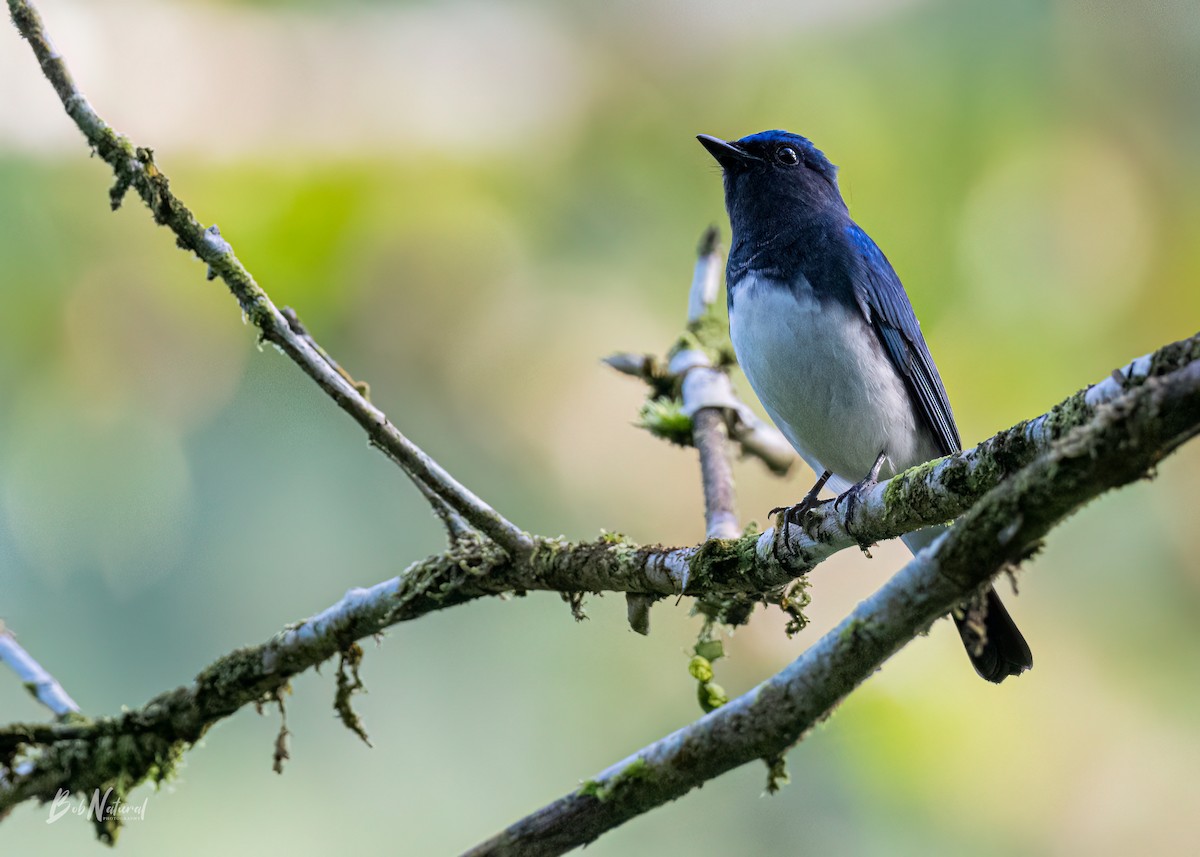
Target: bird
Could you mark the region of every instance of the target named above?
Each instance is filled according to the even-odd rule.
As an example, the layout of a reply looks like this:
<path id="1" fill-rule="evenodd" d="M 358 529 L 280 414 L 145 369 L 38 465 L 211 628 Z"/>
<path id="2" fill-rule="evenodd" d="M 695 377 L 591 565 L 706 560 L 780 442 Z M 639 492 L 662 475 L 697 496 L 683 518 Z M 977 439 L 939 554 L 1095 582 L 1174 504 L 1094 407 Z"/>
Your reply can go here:
<path id="1" fill-rule="evenodd" d="M 877 480 L 962 449 L 948 397 L 904 287 L 884 253 L 850 215 L 838 184 L 837 169 L 809 139 L 783 130 L 768 130 L 730 141 L 704 134 L 696 137 L 722 168 L 725 203 L 733 233 L 726 274 L 730 335 L 737 361 L 768 415 L 819 479 L 801 503 L 778 511 L 777 534 L 815 504 L 823 485 L 852 501 Z M 952 613 L 971 662 L 979 676 L 995 684 L 1032 667 L 1031 650 L 992 586 L 968 605 Z M 937 525 L 901 537 L 914 554 L 937 538 L 945 528 Z"/>

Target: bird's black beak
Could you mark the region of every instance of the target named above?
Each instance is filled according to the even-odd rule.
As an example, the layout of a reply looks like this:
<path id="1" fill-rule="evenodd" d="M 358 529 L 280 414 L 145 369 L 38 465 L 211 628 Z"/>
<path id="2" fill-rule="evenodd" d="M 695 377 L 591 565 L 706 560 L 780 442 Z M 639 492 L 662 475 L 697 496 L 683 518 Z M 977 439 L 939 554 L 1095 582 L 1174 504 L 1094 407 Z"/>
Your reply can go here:
<path id="1" fill-rule="evenodd" d="M 757 159 L 734 144 L 711 135 L 699 134 L 696 138 L 709 152 L 723 168 L 727 169 L 745 164 L 748 161 Z"/>

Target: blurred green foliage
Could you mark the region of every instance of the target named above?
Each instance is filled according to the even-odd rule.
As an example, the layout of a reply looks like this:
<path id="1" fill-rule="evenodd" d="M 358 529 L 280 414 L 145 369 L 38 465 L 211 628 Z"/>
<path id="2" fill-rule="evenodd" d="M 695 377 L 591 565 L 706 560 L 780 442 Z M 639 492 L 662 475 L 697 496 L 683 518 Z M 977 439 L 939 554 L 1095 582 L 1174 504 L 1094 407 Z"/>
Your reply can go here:
<path id="1" fill-rule="evenodd" d="M 279 305 L 288 304 L 402 429 L 507 515 L 536 532 L 592 537 L 603 527 L 643 541 L 696 542 L 704 530 L 694 457 L 632 429 L 642 390 L 597 363 L 614 349 L 662 351 L 681 328 L 695 239 L 711 221 L 724 225 L 719 178 L 693 134 L 736 136 L 774 126 L 807 134 L 837 163 L 852 212 L 888 253 L 910 291 L 969 444 L 1033 414 L 1161 343 L 1195 333 L 1200 312 L 1200 15 L 1193 2 L 981 2 L 495 4 L 144 2 L 117 29 L 86 34 L 119 12 L 45 0 L 46 21 L 99 111 L 139 143 L 153 145 L 178 194 L 221 232 Z M 327 606 L 350 586 L 375 583 L 439 546 L 438 526 L 414 491 L 333 406 L 271 349 L 259 354 L 233 300 L 130 199 L 116 216 L 106 212 L 109 175 L 67 134 L 62 114 L 9 111 L 54 98 L 11 28 L 0 45 L 0 293 L 0 614 L 89 712 L 110 713 L 184 681 L 217 655 Z M 766 800 L 764 768 L 745 768 L 596 842 L 595 854 L 1190 854 L 1196 841 L 1200 540 L 1195 524 L 1200 453 L 1192 447 L 1164 464 L 1156 480 L 1094 503 L 1052 536 L 1012 607 L 1034 648 L 1037 668 L 997 689 L 976 680 L 944 622 L 890 663 L 789 758 L 792 784 Z M 366 653 L 359 710 L 376 746 L 370 751 L 333 719 L 330 675 L 302 676 L 288 705 L 293 755 L 283 778 L 270 773 L 276 718 L 243 713 L 214 730 L 118 845 L 126 853 L 354 849 L 419 854 L 459 851 L 696 715 L 695 683 L 685 669 L 699 625 L 669 603 L 656 605 L 649 639 L 628 632 L 621 598 L 594 599 L 580 625 L 557 598 L 536 596 L 473 605 L 396 629 Z M 905 559 L 885 546 L 871 560 L 841 555 L 813 577 L 811 626 L 788 642 L 779 611 L 765 611 L 727 643 L 715 680 L 739 694 L 787 662 Z M 4 853 L 66 853 L 92 848 L 89 826 L 26 805 L 0 828 Z M 748 462 L 737 471 L 746 521 L 804 492 L 808 473 L 781 484 Z M 455 60 L 436 74 L 393 81 L 391 41 L 417 30 Z M 512 90 L 478 19 L 554 59 Z M 4 720 L 42 718 L 17 683 L 0 681 Z M 154 77 L 169 78 L 178 98 L 146 101 Z M 152 47 L 179 56 L 179 66 L 142 65 Z M 221 62 L 199 34 L 230 34 Z M 254 131 L 270 104 L 300 105 Z M 139 40 L 140 19 L 176 24 Z M 177 70 L 210 67 L 221 84 Z M 376 92 L 365 114 L 354 89 Z"/>

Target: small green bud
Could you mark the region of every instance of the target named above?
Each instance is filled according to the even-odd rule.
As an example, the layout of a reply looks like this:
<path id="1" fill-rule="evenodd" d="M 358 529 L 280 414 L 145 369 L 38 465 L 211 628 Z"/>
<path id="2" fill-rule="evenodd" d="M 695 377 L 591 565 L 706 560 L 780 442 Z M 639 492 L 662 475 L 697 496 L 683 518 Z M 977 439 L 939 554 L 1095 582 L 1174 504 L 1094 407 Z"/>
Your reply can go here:
<path id="1" fill-rule="evenodd" d="M 692 677 L 703 684 L 711 681 L 714 675 L 711 662 L 707 659 L 698 655 L 691 659 L 688 666 L 688 670 Z"/>
<path id="2" fill-rule="evenodd" d="M 726 693 L 720 685 L 709 682 L 700 684 L 698 690 L 698 697 L 699 703 L 702 709 L 706 713 L 710 712 L 720 707 L 728 702 L 728 698 Z"/>

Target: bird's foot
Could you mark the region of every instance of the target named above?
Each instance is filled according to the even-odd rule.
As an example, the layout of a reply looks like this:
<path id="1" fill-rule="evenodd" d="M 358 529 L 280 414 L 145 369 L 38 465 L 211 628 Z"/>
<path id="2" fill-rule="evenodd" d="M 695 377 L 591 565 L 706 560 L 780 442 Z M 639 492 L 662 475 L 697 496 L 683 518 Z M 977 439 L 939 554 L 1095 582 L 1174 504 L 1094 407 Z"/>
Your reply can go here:
<path id="1" fill-rule="evenodd" d="M 870 556 L 868 549 L 871 545 L 862 541 L 853 531 L 851 525 L 863 495 L 878 484 L 878 478 L 883 465 L 887 458 L 886 453 L 881 452 L 876 459 L 870 471 L 864 479 L 849 488 L 834 500 L 834 508 L 840 510 L 842 502 L 846 503 L 846 531 L 859 542 L 860 548 Z"/>
<path id="2" fill-rule="evenodd" d="M 788 546 L 786 531 L 790 525 L 799 525 L 804 515 L 818 505 L 817 497 L 827 481 L 833 475 L 827 469 L 818 479 L 816 483 L 799 503 L 789 507 L 776 507 L 770 510 L 769 516 L 778 516 L 772 546 L 772 552 L 776 561 L 780 563 L 780 543 L 782 542 L 786 550 Z"/>

